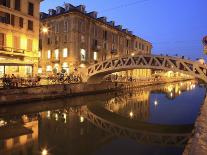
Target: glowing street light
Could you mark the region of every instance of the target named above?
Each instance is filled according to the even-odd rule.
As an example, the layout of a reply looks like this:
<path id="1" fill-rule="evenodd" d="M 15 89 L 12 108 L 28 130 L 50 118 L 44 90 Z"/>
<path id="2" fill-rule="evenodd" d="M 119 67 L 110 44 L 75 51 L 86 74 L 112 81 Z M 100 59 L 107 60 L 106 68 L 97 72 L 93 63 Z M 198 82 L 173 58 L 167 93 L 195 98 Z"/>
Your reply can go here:
<path id="1" fill-rule="evenodd" d="M 132 111 L 129 113 L 130 118 L 133 118 L 134 115 Z"/>
<path id="2" fill-rule="evenodd" d="M 43 149 L 41 153 L 43 155 L 48 155 L 48 153 L 47 149 Z"/>
<path id="3" fill-rule="evenodd" d="M 136 53 L 131 53 L 131 56 L 134 56 L 135 54 Z"/>
<path id="4" fill-rule="evenodd" d="M 83 123 L 84 121 L 84 117 L 82 116 L 80 116 L 80 122 Z"/>
<path id="5" fill-rule="evenodd" d="M 49 33 L 48 32 L 48 27 L 42 27 L 42 32 L 45 34 Z"/>
<path id="6" fill-rule="evenodd" d="M 158 105 L 158 101 L 156 99 L 154 102 L 155 107 L 156 106 Z"/>

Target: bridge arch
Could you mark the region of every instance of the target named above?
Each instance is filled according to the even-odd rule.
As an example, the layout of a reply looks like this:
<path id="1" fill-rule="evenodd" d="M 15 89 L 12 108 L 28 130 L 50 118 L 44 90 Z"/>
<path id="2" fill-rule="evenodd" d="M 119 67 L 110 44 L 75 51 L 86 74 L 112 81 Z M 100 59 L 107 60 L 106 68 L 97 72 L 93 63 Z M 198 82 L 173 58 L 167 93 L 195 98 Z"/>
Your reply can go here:
<path id="1" fill-rule="evenodd" d="M 184 59 L 176 57 L 167 56 L 155 55 L 137 55 L 133 56 L 127 56 L 110 59 L 103 61 L 88 67 L 87 70 L 86 81 L 89 83 L 100 83 L 103 79 L 103 77 L 109 74 L 116 72 L 129 70 L 134 69 L 155 69 L 159 70 L 172 71 L 181 73 L 192 76 L 196 78 L 200 79 L 207 83 L 207 66 L 199 63 L 199 62 Z"/>

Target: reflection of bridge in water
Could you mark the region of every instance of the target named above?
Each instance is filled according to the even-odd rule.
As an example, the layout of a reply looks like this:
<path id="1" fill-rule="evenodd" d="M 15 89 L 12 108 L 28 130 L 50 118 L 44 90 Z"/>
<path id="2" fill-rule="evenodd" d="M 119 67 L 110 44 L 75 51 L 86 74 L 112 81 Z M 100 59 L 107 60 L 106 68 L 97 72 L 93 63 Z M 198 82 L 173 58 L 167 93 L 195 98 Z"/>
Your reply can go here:
<path id="1" fill-rule="evenodd" d="M 164 146 L 184 146 L 190 137 L 193 126 L 194 125 L 162 125 L 146 123 L 130 120 L 123 117 L 117 115 L 103 108 L 99 107 L 88 106 L 84 106 L 79 110 L 81 110 L 80 114 L 84 117 L 90 122 L 97 127 L 107 132 L 108 133 L 118 137 L 126 137 L 134 140 L 140 143 L 149 144 L 154 144 Z"/>
<path id="2" fill-rule="evenodd" d="M 141 88 L 135 89 L 132 90 L 134 91 L 130 91 L 118 96 L 112 98 L 108 100 L 104 106 L 106 109 L 110 111 L 126 117 L 129 117 L 137 120 L 144 121 L 148 120 L 150 116 L 150 96 L 152 92 L 157 94 L 157 92 L 166 94 L 166 95 L 169 99 L 173 99 L 178 96 L 182 94 L 184 92 L 193 89 L 195 86 L 195 81 L 186 81 L 184 82 L 179 82 L 171 84 L 167 84 L 157 87 L 159 86 L 153 86 L 140 89 Z"/>

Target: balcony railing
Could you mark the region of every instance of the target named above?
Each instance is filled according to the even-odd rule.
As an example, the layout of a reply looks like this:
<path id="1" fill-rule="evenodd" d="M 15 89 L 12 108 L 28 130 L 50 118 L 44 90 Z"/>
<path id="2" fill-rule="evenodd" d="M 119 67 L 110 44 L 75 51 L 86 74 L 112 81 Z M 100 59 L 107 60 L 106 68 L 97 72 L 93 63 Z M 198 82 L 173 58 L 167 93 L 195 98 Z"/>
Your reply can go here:
<path id="1" fill-rule="evenodd" d="M 38 57 L 38 52 L 30 51 L 22 49 L 18 49 L 10 47 L 2 46 L 0 46 L 0 54 L 3 55 L 13 56 L 24 57 Z"/>

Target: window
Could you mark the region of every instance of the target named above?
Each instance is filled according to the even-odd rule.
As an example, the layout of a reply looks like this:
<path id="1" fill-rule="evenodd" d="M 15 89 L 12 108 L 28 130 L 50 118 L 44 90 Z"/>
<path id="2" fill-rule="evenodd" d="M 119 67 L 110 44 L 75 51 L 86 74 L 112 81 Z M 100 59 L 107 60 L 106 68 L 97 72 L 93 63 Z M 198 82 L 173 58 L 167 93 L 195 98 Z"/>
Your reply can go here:
<path id="1" fill-rule="evenodd" d="M 59 50 L 57 49 L 53 52 L 55 52 L 55 59 L 58 60 L 59 60 Z"/>
<path id="2" fill-rule="evenodd" d="M 32 66 L 25 66 L 26 70 L 26 74 L 29 75 L 33 74 L 32 73 Z"/>
<path id="3" fill-rule="evenodd" d="M 94 52 L 94 57 L 93 57 L 96 62 L 98 59 L 98 53 L 96 52 Z"/>
<path id="4" fill-rule="evenodd" d="M 107 44 L 108 43 L 104 42 L 104 49 L 107 50 L 108 48 Z"/>
<path id="5" fill-rule="evenodd" d="M 115 43 L 115 35 L 113 33 L 112 38 L 113 43 Z"/>
<path id="6" fill-rule="evenodd" d="M 4 45 L 4 39 L 5 35 L 2 33 L 0 33 L 0 50 Z"/>
<path id="7" fill-rule="evenodd" d="M 52 71 L 52 66 L 48 65 L 46 67 L 46 71 L 48 72 Z"/>
<path id="8" fill-rule="evenodd" d="M 68 57 L 68 50 L 69 49 L 65 48 L 63 50 L 63 58 L 64 58 Z"/>
<path id="9" fill-rule="evenodd" d="M 129 40 L 126 40 L 126 47 L 129 47 Z"/>
<path id="10" fill-rule="evenodd" d="M 41 51 L 38 52 L 38 56 L 40 59 L 41 55 Z"/>
<path id="11" fill-rule="evenodd" d="M 62 70 L 63 69 L 67 72 L 65 73 L 69 73 L 69 69 L 68 64 L 67 62 L 64 62 L 62 66 Z"/>
<path id="12" fill-rule="evenodd" d="M 85 42 L 85 38 L 82 34 L 81 36 L 81 42 L 84 43 Z"/>
<path id="13" fill-rule="evenodd" d="M 15 0 L 15 10 L 16 10 L 20 11 L 21 9 L 21 0 Z"/>
<path id="14" fill-rule="evenodd" d="M 42 68 L 38 68 L 38 74 L 41 74 L 42 72 Z"/>
<path id="15" fill-rule="evenodd" d="M 66 35 L 68 34 L 64 35 L 64 43 L 67 43 L 68 41 L 68 35 Z"/>
<path id="16" fill-rule="evenodd" d="M 28 4 L 28 14 L 32 16 L 33 16 L 34 12 L 34 4 L 30 2 Z"/>
<path id="17" fill-rule="evenodd" d="M 19 17 L 19 27 L 23 28 L 23 27 L 24 23 L 23 25 L 24 19 L 21 17 Z"/>
<path id="18" fill-rule="evenodd" d="M 144 44 L 142 44 L 142 50 L 144 50 Z"/>
<path id="19" fill-rule="evenodd" d="M 29 20 L 28 21 L 28 30 L 34 31 L 33 30 L 33 21 Z"/>
<path id="20" fill-rule="evenodd" d="M 139 49 L 141 49 L 141 43 L 139 43 Z"/>
<path id="21" fill-rule="evenodd" d="M 59 33 L 59 24 L 56 24 L 55 29 L 55 33 Z"/>
<path id="22" fill-rule="evenodd" d="M 81 49 L 80 52 L 81 61 L 86 61 L 86 53 L 85 49 Z"/>
<path id="23" fill-rule="evenodd" d="M 54 67 L 54 72 L 57 73 L 58 73 L 59 68 L 59 64 L 55 64 Z"/>
<path id="24" fill-rule="evenodd" d="M 103 35 L 104 40 L 107 40 L 108 34 L 106 30 L 105 32 L 104 30 Z"/>
<path id="25" fill-rule="evenodd" d="M 13 44 L 15 45 L 13 45 L 15 49 L 20 49 L 20 37 L 18 36 L 13 36 Z"/>
<path id="26" fill-rule="evenodd" d="M 15 16 L 13 15 L 11 15 L 11 25 L 14 26 L 15 24 Z"/>
<path id="27" fill-rule="evenodd" d="M 48 36 L 47 41 L 48 46 L 50 43 L 51 45 L 51 40 Z"/>
<path id="28" fill-rule="evenodd" d="M 6 7 L 10 7 L 10 0 L 0 0 L 0 5 L 2 5 Z"/>
<path id="29" fill-rule="evenodd" d="M 59 40 L 59 36 L 55 36 L 55 44 L 58 44 Z"/>
<path id="30" fill-rule="evenodd" d="M 10 24 L 10 14 L 3 12 L 0 11 L 0 23 Z"/>
<path id="31" fill-rule="evenodd" d="M 48 59 L 52 58 L 51 57 L 51 50 L 48 50 L 47 55 Z"/>
<path id="32" fill-rule="evenodd" d="M 28 39 L 27 42 L 27 49 L 28 51 L 32 51 L 33 41 L 32 39 Z"/>
<path id="33" fill-rule="evenodd" d="M 68 32 L 68 22 L 66 21 L 64 21 L 64 32 Z"/>

